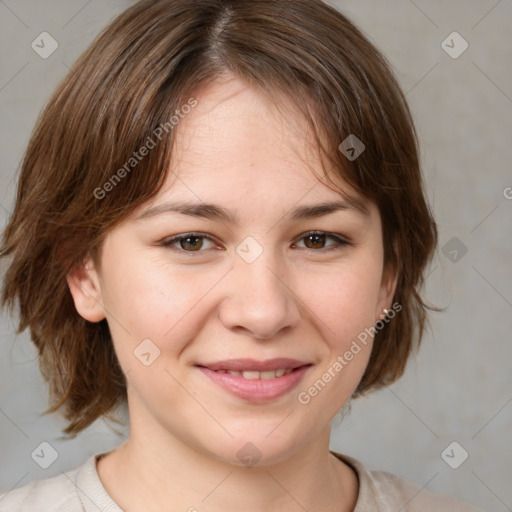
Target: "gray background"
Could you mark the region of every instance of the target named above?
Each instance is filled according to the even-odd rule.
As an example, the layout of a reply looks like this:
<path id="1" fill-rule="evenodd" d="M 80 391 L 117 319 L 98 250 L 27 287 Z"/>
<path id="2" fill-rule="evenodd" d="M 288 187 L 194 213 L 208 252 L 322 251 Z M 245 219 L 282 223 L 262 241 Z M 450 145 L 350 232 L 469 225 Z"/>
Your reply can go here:
<path id="1" fill-rule="evenodd" d="M 440 230 L 440 247 L 429 274 L 426 298 L 448 310 L 432 316 L 432 331 L 426 334 L 418 357 L 410 361 L 405 376 L 392 387 L 353 402 L 351 415 L 333 424 L 332 448 L 357 458 L 374 468 L 393 472 L 435 492 L 458 497 L 489 512 L 512 511 L 512 286 L 511 244 L 512 196 L 511 147 L 512 93 L 512 0 L 463 1 L 419 0 L 352 0 L 331 2 L 355 21 L 391 61 L 410 102 L 423 146 L 423 160 L 428 192 Z M 2 136 L 0 142 L 0 222 L 3 227 L 14 201 L 16 172 L 38 113 L 70 65 L 109 21 L 132 2 L 118 0 L 0 0 L 0 95 Z M 34 480 L 53 476 L 80 465 L 89 455 L 113 448 L 122 442 L 101 419 L 72 442 L 58 440 L 65 422 L 57 415 L 40 417 L 47 404 L 47 391 L 38 372 L 36 353 L 26 333 L 14 338 L 14 321 L 4 315 L 0 319 L 0 491 L 4 492 Z M 48 442 L 58 451 L 58 459 L 47 469 L 39 468 L 30 455 L 42 441 Z M 60 47 L 46 60 L 31 49 L 31 42 L 45 30 L 57 40 Z M 444 50 L 441 43 L 455 30 L 470 44 L 467 50 L 454 60 Z M 455 440 L 470 456 L 458 469 L 452 469 L 440 455 Z M 467 247 L 467 254 L 453 253 L 454 244 Z M 454 52 L 462 47 L 457 40 L 447 39 Z M 461 447 L 448 454 L 457 462 Z"/>

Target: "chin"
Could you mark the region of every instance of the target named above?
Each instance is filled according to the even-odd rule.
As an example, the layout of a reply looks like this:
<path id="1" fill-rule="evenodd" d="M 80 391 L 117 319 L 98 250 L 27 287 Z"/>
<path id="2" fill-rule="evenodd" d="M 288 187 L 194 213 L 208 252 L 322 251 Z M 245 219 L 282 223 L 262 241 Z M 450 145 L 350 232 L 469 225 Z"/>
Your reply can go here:
<path id="1" fill-rule="evenodd" d="M 280 435 L 265 428 L 265 432 L 249 428 L 231 438 L 227 435 L 213 443 L 211 437 L 201 451 L 207 451 L 210 457 L 231 465 L 241 467 L 256 467 L 271 466 L 285 461 L 296 452 L 300 451 L 308 443 L 307 439 L 300 439 L 296 437 L 287 429 L 283 429 Z M 274 423 L 274 428 L 280 423 Z"/>

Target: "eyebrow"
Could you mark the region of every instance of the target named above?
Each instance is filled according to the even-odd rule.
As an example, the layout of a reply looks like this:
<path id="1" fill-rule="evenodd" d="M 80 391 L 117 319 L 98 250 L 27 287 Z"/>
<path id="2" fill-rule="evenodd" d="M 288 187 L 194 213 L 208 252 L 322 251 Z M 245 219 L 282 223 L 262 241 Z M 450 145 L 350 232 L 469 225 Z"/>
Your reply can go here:
<path id="1" fill-rule="evenodd" d="M 145 211 L 136 219 L 137 221 L 151 218 L 166 213 L 177 213 L 189 216 L 221 221 L 233 224 L 237 224 L 236 213 L 221 206 L 210 203 L 170 202 L 166 202 L 153 207 Z M 284 216 L 292 220 L 301 220 L 321 217 L 339 211 L 352 211 L 364 217 L 369 217 L 369 212 L 362 202 L 352 198 L 347 198 L 344 200 L 334 201 L 310 205 L 303 205 L 293 209 Z"/>

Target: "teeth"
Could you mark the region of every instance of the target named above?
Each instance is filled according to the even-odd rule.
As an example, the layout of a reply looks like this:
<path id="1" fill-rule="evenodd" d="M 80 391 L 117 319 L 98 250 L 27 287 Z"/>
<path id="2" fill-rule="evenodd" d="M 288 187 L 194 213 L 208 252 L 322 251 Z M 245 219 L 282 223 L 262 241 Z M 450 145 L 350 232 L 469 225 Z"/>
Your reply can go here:
<path id="1" fill-rule="evenodd" d="M 243 371 L 242 373 L 242 377 L 246 379 L 259 379 L 260 377 L 260 372 L 256 371 Z"/>
<path id="2" fill-rule="evenodd" d="M 261 371 L 263 372 L 255 371 L 246 371 L 222 370 L 218 370 L 219 373 L 226 373 L 247 379 L 252 380 L 260 379 L 265 380 L 272 379 L 277 377 L 281 377 L 290 373 L 294 370 L 290 368 L 288 369 L 278 369 L 274 371 Z"/>

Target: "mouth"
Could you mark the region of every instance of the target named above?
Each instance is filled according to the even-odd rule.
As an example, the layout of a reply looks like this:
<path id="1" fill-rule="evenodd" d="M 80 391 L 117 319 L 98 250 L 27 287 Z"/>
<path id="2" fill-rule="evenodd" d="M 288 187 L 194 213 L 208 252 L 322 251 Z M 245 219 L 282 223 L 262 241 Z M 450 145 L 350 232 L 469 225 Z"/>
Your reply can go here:
<path id="1" fill-rule="evenodd" d="M 260 379 L 261 380 L 267 380 L 282 377 L 294 371 L 296 369 L 288 368 L 286 369 L 282 368 L 281 369 L 264 371 L 254 371 L 248 370 L 244 371 L 226 370 L 212 370 L 218 373 L 227 373 L 231 375 L 235 375 L 242 378 L 252 380 Z"/>
<path id="2" fill-rule="evenodd" d="M 245 359 L 235 359 L 195 365 L 201 372 L 221 388 L 231 394 L 250 402 L 258 403 L 267 402 L 278 398 L 292 391 L 298 384 L 312 364 L 290 358 L 278 358 L 270 360 L 260 361 Z"/>

